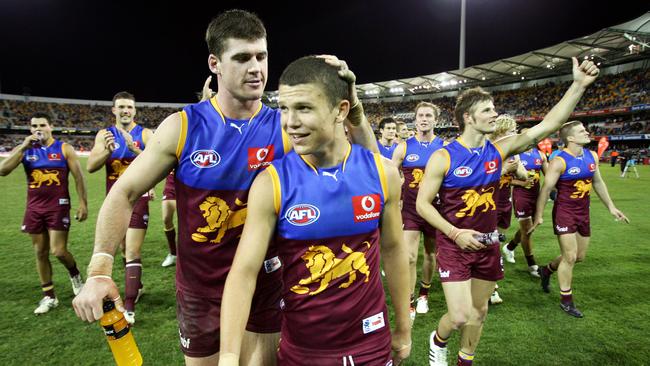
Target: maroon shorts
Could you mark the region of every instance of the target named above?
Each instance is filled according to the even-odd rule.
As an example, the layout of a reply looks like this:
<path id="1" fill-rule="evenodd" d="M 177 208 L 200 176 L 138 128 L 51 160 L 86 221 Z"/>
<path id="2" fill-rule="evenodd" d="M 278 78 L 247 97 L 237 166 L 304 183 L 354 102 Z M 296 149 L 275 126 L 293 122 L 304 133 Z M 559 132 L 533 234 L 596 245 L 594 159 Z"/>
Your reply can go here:
<path id="1" fill-rule="evenodd" d="M 176 200 L 175 189 L 174 179 L 168 179 L 170 178 L 166 179 L 166 180 L 162 195 L 162 200 Z"/>
<path id="2" fill-rule="evenodd" d="M 205 357 L 220 351 L 220 317 L 221 297 L 210 298 L 191 295 L 178 289 L 176 293 L 177 303 L 177 315 L 181 347 L 182 352 L 189 357 Z M 246 330 L 256 333 L 276 333 L 280 331 L 281 319 L 280 303 L 282 285 L 279 281 L 276 285 L 256 290 L 251 305 L 251 310 Z"/>
<path id="3" fill-rule="evenodd" d="M 315 366 L 351 366 L 355 365 L 392 366 L 390 333 L 386 332 L 387 336 L 380 341 L 373 343 L 371 347 L 359 347 L 360 350 L 355 349 L 354 345 L 350 345 L 348 349 L 342 350 L 319 350 L 307 349 L 290 344 L 285 339 L 281 339 L 277 358 L 278 365 L 287 366 L 302 366 L 306 365 Z"/>
<path id="4" fill-rule="evenodd" d="M 21 230 L 26 233 L 33 234 L 38 234 L 47 230 L 64 231 L 69 231 L 70 223 L 70 207 L 66 206 L 54 211 L 49 211 L 41 212 L 33 210 L 26 210 Z"/>
<path id="5" fill-rule="evenodd" d="M 528 218 L 533 218 L 535 214 L 536 208 L 536 203 L 537 199 L 536 196 L 529 196 L 519 195 L 513 194 L 513 198 L 515 214 L 515 217 L 519 219 Z"/>
<path id="6" fill-rule="evenodd" d="M 129 228 L 140 229 L 145 229 L 148 227 L 149 213 L 149 206 L 148 208 L 149 196 L 139 198 L 134 207 L 132 213 L 129 225 Z"/>
<path id="7" fill-rule="evenodd" d="M 402 210 L 403 230 L 419 231 L 430 237 L 435 238 L 436 232 L 435 228 L 428 223 L 416 212 L 415 208 L 405 207 Z"/>
<path id="8" fill-rule="evenodd" d="M 503 229 L 507 229 L 511 226 L 512 208 L 512 203 L 508 200 L 507 204 L 499 202 L 497 205 L 497 226 Z"/>
<path id="9" fill-rule="evenodd" d="M 558 235 L 577 233 L 584 237 L 590 237 L 590 222 L 589 211 L 585 210 L 587 215 L 577 215 L 573 212 L 557 208 L 557 203 L 553 209 L 552 213 L 554 233 Z"/>
<path id="10" fill-rule="evenodd" d="M 474 278 L 487 281 L 497 281 L 503 279 L 504 275 L 503 265 L 499 245 L 490 245 L 486 249 L 475 252 L 464 251 L 461 249 L 446 236 L 440 233 L 437 238 L 437 242 L 436 257 L 440 280 L 442 282 L 457 282 L 464 281 Z"/>

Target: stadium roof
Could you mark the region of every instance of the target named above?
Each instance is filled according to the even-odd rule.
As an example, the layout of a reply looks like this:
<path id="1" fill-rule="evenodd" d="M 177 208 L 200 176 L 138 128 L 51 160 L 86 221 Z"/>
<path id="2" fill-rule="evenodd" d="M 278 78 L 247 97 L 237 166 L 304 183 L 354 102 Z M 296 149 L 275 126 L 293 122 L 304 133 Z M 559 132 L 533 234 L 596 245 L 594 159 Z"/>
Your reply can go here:
<path id="1" fill-rule="evenodd" d="M 490 86 L 513 83 L 523 80 L 532 80 L 556 76 L 565 75 L 571 72 L 571 57 L 592 60 L 602 67 L 626 63 L 650 57 L 650 11 L 637 18 L 615 26 L 609 27 L 590 35 L 560 43 L 560 44 L 492 62 L 468 67 L 463 70 L 456 70 L 409 78 L 356 85 L 360 98 L 375 98 L 424 94 L 452 91 L 463 87 Z"/>

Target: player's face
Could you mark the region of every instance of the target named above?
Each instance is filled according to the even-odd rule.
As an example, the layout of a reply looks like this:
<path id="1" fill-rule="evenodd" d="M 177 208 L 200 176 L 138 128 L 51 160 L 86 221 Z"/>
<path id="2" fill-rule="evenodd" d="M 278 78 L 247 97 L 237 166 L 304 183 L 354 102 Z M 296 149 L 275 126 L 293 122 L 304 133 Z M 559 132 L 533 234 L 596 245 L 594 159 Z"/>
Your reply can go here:
<path id="1" fill-rule="evenodd" d="M 219 86 L 225 88 L 225 90 L 235 98 L 242 101 L 257 100 L 261 98 L 266 84 L 268 71 L 268 60 L 267 43 L 264 38 L 253 41 L 240 39 L 230 38 L 225 42 L 225 50 L 220 58 L 217 66 L 220 83 Z"/>
<path id="2" fill-rule="evenodd" d="M 135 101 L 128 99 L 116 99 L 112 108 L 112 111 L 116 118 L 116 122 L 120 124 L 125 128 L 129 126 L 134 120 L 136 113 Z"/>
<path id="3" fill-rule="evenodd" d="M 401 126 L 399 129 L 398 134 L 401 139 L 407 139 L 409 136 L 409 131 L 407 126 L 405 125 L 401 125 Z"/>
<path id="4" fill-rule="evenodd" d="M 317 154 L 326 151 L 333 143 L 338 133 L 343 136 L 342 123 L 347 115 L 347 109 L 340 110 L 341 102 L 336 105 L 331 105 L 321 87 L 315 84 L 299 84 L 294 86 L 280 85 L 278 104 L 281 114 L 281 121 L 283 129 L 289 136 L 295 151 L 300 155 Z"/>
<path id="5" fill-rule="evenodd" d="M 475 104 L 473 108 L 473 112 L 465 114 L 465 125 L 483 134 L 488 134 L 493 133 L 496 129 L 496 119 L 498 115 L 496 112 L 494 105 L 492 101 L 483 101 Z"/>
<path id="6" fill-rule="evenodd" d="M 584 126 L 584 125 L 581 124 L 572 128 L 572 135 L 570 140 L 568 141 L 571 141 L 579 145 L 585 145 L 589 144 L 591 140 L 590 137 L 589 133 Z"/>
<path id="7" fill-rule="evenodd" d="M 41 143 L 45 143 L 51 138 L 52 134 L 52 128 L 47 119 L 43 118 L 32 118 L 30 122 L 30 132 L 35 135 L 37 132 L 42 136 Z"/>
<path id="8" fill-rule="evenodd" d="M 433 108 L 424 106 L 419 108 L 416 112 L 416 123 L 415 123 L 417 131 L 423 133 L 427 133 L 432 130 L 436 121 L 435 113 Z"/>
<path id="9" fill-rule="evenodd" d="M 392 140 L 396 138 L 396 124 L 394 123 L 386 123 L 385 125 L 384 123 L 384 128 L 380 130 L 380 131 L 382 138 L 389 140 Z"/>

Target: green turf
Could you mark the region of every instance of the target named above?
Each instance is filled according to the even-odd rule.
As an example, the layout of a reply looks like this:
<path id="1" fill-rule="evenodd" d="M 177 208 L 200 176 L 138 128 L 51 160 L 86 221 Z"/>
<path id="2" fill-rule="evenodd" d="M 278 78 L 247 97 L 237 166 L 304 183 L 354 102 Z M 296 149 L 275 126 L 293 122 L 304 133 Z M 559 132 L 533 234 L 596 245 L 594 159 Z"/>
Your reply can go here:
<path id="1" fill-rule="evenodd" d="M 517 250 L 517 264 L 506 263 L 506 279 L 500 282 L 503 304 L 491 307 L 475 360 L 477 365 L 641 365 L 650 363 L 650 322 L 647 317 L 650 312 L 650 256 L 647 249 L 650 244 L 649 197 L 650 167 L 639 167 L 640 179 L 620 179 L 618 168 L 601 165 L 602 173 L 618 206 L 632 221 L 630 225 L 615 223 L 594 194 L 592 198 L 592 244 L 585 261 L 576 267 L 574 275 L 574 295 L 576 302 L 585 314 L 585 319 L 572 319 L 559 309 L 557 283 L 553 279 L 551 295 L 542 293 L 537 282 L 528 275 L 522 252 Z M 41 296 L 30 239 L 19 231 L 24 210 L 26 185 L 23 171 L 20 167 L 8 177 L 0 178 L 0 190 L 2 194 L 0 236 L 4 251 L 0 259 L 0 279 L 4 294 L 0 303 L 0 365 L 112 365 L 113 360 L 101 330 L 97 324 L 85 324 L 77 319 L 71 307 L 72 295 L 66 269 L 52 257 L 55 289 L 60 301 L 59 307 L 44 315 L 35 316 L 32 312 Z M 137 307 L 138 316 L 134 332 L 146 365 L 182 364 L 183 359 L 178 347 L 178 331 L 176 327 L 173 268 L 163 269 L 160 264 L 167 251 L 160 215 L 160 184 L 157 189 L 158 199 L 150 205 L 150 228 L 143 250 L 144 281 L 146 292 Z M 92 248 L 96 215 L 104 196 L 104 171 L 86 176 L 89 184 L 89 220 L 84 223 L 73 223 L 68 246 L 84 273 Z M 431 313 L 417 316 L 413 330 L 413 353 L 405 365 L 427 365 L 428 335 L 445 309 L 439 283 L 435 280 L 430 300 Z M 533 239 L 537 261 L 544 264 L 558 253 L 558 246 L 551 227 L 549 203 L 544 226 L 536 231 Z M 458 336 L 454 335 L 449 345 L 452 355 L 458 350 Z M 123 288 L 123 270 L 116 267 L 114 276 Z"/>

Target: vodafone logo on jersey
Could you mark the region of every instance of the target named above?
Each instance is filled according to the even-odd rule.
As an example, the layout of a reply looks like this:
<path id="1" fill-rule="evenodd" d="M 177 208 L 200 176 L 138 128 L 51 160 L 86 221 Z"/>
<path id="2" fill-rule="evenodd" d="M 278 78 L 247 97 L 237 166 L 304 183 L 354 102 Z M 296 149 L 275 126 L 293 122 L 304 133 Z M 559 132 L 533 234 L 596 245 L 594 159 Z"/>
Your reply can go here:
<path id="1" fill-rule="evenodd" d="M 141 148 L 141 146 L 140 141 L 136 141 L 138 140 L 134 141 L 133 142 L 134 146 L 137 148 Z"/>
<path id="2" fill-rule="evenodd" d="M 60 161 L 61 159 L 61 154 L 57 153 L 49 153 L 48 156 L 48 160 L 53 161 Z"/>
<path id="3" fill-rule="evenodd" d="M 466 166 L 460 166 L 453 171 L 454 176 L 461 178 L 467 177 L 471 175 L 473 171 L 470 167 Z"/>
<path id="4" fill-rule="evenodd" d="M 539 159 L 536 158 L 534 163 L 536 164 L 534 165 L 542 165 L 542 161 L 543 160 Z"/>
<path id="5" fill-rule="evenodd" d="M 219 164 L 221 159 L 220 155 L 216 151 L 212 150 L 197 150 L 190 155 L 190 159 L 193 165 L 201 169 L 206 168 L 211 168 Z"/>
<path id="6" fill-rule="evenodd" d="M 293 206 L 288 209 L 285 215 L 285 219 L 291 224 L 295 226 L 305 226 L 313 223 L 317 221 L 320 215 L 320 210 L 316 206 L 309 204 L 299 204 Z"/>
<path id="7" fill-rule="evenodd" d="M 368 194 L 370 195 L 354 196 L 352 198 L 353 210 L 354 218 L 354 222 L 365 222 L 374 220 L 379 218 L 381 214 L 381 199 L 380 195 L 376 194 Z"/>
<path id="8" fill-rule="evenodd" d="M 498 159 L 494 159 L 486 162 L 484 164 L 486 174 L 492 174 L 496 172 L 497 172 L 499 166 L 498 161 Z"/>
<path id="9" fill-rule="evenodd" d="M 589 170 L 590 172 L 594 172 L 596 170 L 596 166 L 595 163 L 590 163 L 589 166 Z"/>
<path id="10" fill-rule="evenodd" d="M 274 145 L 270 145 L 265 147 L 259 148 L 248 148 L 248 170 L 251 171 L 266 167 L 272 162 L 274 155 Z"/>

